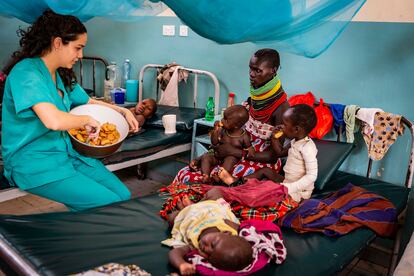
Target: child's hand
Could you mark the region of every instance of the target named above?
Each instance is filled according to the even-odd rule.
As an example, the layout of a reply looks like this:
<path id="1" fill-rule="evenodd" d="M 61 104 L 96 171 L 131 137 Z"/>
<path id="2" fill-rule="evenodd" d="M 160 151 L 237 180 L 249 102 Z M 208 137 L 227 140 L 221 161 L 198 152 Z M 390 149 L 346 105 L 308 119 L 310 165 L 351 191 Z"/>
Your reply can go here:
<path id="1" fill-rule="evenodd" d="M 195 265 L 185 262 L 179 265 L 179 270 L 181 275 L 194 275 L 196 273 L 196 269 Z"/>
<path id="2" fill-rule="evenodd" d="M 283 136 L 283 134 L 284 126 L 282 125 L 276 125 L 274 129 L 271 136 L 272 139 L 278 139 Z"/>
<path id="3" fill-rule="evenodd" d="M 277 148 L 281 148 L 279 149 L 283 148 L 283 146 L 281 142 L 277 137 L 276 139 L 274 134 L 272 134 L 271 143 L 273 149 Z"/>
<path id="4" fill-rule="evenodd" d="M 189 163 L 189 167 L 191 171 L 198 171 L 199 169 L 199 160 L 195 159 L 194 159 Z"/>
<path id="5" fill-rule="evenodd" d="M 255 150 L 253 146 L 250 146 L 247 150 L 247 157 L 250 158 L 255 156 Z"/>
<path id="6" fill-rule="evenodd" d="M 214 124 L 214 130 L 217 130 L 223 126 L 223 125 L 221 121 L 215 121 Z"/>

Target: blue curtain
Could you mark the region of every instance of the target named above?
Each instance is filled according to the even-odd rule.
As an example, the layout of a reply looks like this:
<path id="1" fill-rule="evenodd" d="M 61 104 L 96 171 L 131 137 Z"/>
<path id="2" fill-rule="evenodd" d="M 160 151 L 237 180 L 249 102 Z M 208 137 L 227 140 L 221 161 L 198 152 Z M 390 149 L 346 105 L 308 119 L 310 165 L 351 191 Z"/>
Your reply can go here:
<path id="1" fill-rule="evenodd" d="M 110 18 L 119 21 L 135 21 L 143 19 L 146 16 L 155 15 L 165 10 L 167 7 L 158 0 L 73 0 L 0 0 L 0 15 L 14 17 L 31 24 L 45 9 L 49 8 L 57 13 L 64 14 L 69 14 L 79 17 L 82 21 L 86 21 L 96 16 Z"/>
<path id="2" fill-rule="evenodd" d="M 258 44 L 262 44 L 308 57 L 316 57 L 328 48 L 364 3 L 366 0 L 163 0 L 177 15 L 185 23 L 194 31 L 202 36 L 223 44 L 230 44 L 246 42 L 252 42 Z"/>
<path id="3" fill-rule="evenodd" d="M 173 10 L 180 19 L 199 35 L 222 44 L 231 44 L 249 42 L 290 52 L 308 57 L 316 57 L 328 48 L 339 35 L 366 0 L 161 0 Z M 0 15 L 16 17 L 26 22 L 32 22 L 48 7 L 58 13 L 76 15 L 84 21 L 96 16 L 105 17 L 120 21 L 129 21 L 142 19 L 146 15 L 154 15 L 163 11 L 166 7 L 158 0 L 41 0 L 0 0 Z"/>

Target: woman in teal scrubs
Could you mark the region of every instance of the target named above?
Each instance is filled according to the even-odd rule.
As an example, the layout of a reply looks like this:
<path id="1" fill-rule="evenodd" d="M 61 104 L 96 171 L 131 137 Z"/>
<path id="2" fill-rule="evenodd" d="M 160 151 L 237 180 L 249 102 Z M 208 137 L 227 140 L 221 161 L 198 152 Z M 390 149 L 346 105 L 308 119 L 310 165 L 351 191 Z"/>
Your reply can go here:
<path id="1" fill-rule="evenodd" d="M 130 193 L 126 186 L 98 160 L 82 156 L 73 149 L 66 130 L 74 128 L 84 127 L 90 130 L 97 129 L 100 123 L 90 116 L 74 115 L 69 113 L 71 107 L 83 104 L 100 104 L 108 106 L 121 113 L 129 123 L 131 131 L 138 132 L 138 123 L 128 109 L 91 99 L 76 82 L 72 67 L 82 56 L 87 40 L 86 28 L 76 17 L 56 14 L 48 9 L 26 31 L 20 30 L 20 50 L 15 52 L 4 71 L 8 76 L 6 80 L 2 109 L 2 151 L 4 162 L 4 174 L 9 181 L 25 191 L 65 204 L 69 209 L 78 211 L 129 199 Z"/>

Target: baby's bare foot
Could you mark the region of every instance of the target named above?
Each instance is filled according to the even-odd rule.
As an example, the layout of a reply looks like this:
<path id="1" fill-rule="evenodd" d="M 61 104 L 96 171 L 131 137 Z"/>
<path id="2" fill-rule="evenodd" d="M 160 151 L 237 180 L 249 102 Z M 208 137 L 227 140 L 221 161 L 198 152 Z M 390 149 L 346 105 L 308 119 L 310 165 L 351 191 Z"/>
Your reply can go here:
<path id="1" fill-rule="evenodd" d="M 220 168 L 218 175 L 221 181 L 228 185 L 230 185 L 236 180 L 228 171 L 223 168 Z"/>
<path id="2" fill-rule="evenodd" d="M 211 181 L 210 176 L 206 174 L 203 174 L 202 177 L 202 182 L 205 183 L 210 183 Z"/>

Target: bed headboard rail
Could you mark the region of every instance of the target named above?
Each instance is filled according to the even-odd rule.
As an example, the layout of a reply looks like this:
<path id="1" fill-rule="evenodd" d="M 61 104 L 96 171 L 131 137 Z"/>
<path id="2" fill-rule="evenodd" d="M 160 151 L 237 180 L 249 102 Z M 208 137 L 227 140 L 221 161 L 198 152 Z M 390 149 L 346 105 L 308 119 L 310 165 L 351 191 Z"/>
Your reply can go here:
<path id="1" fill-rule="evenodd" d="M 84 66 L 84 61 L 87 60 L 92 62 L 92 90 L 95 94 L 96 96 L 96 74 L 97 62 L 98 62 L 102 63 L 105 69 L 105 79 L 108 80 L 109 75 L 108 77 L 107 67 L 109 64 L 104 58 L 93 56 L 84 56 L 83 58 L 79 60 L 79 83 L 83 88 L 84 72 L 83 68 Z"/>
<path id="2" fill-rule="evenodd" d="M 215 90 L 214 96 L 215 100 L 215 115 L 219 114 L 219 108 L 220 90 L 219 83 L 217 77 L 212 73 L 208 71 L 190 68 L 182 67 L 184 66 L 179 66 L 178 70 L 187 70 L 190 74 L 194 74 L 194 100 L 193 98 L 194 108 L 197 101 L 198 81 L 198 75 L 205 75 L 211 78 L 214 84 Z M 156 64 L 145 64 L 141 69 L 139 73 L 139 85 L 138 98 L 140 102 L 143 97 L 143 82 L 144 74 L 146 70 L 151 68 L 160 69 L 164 67 L 164 65 Z"/>
<path id="3" fill-rule="evenodd" d="M 407 173 L 406 171 L 405 185 L 408 189 L 409 187 L 410 189 L 413 178 L 414 164 L 414 128 L 412 122 L 405 118 L 405 117 L 401 117 L 401 122 L 409 129 L 411 136 L 411 146 L 410 159 L 408 164 Z M 373 161 L 370 157 L 369 159 L 366 177 L 370 178 L 372 166 Z"/>

